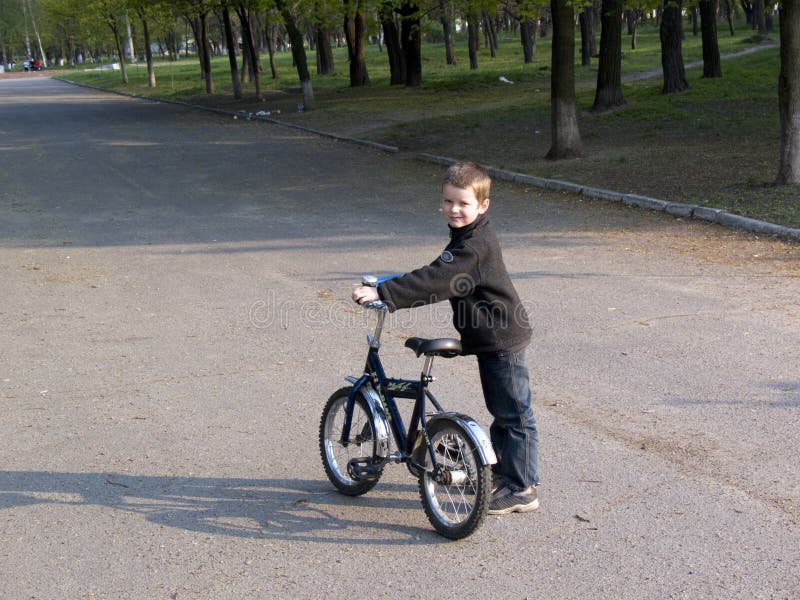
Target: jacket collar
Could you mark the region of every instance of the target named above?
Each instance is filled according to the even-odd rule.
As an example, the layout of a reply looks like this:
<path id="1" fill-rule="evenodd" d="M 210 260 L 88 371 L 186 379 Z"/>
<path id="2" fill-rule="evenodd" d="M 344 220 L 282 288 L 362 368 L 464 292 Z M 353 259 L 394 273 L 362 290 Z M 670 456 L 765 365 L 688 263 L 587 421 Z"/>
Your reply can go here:
<path id="1" fill-rule="evenodd" d="M 453 228 L 452 226 L 448 225 L 450 232 L 450 240 L 457 240 L 462 238 L 475 230 L 478 226 L 482 226 L 483 223 L 488 222 L 488 218 L 485 212 L 476 218 L 471 224 L 458 228 Z"/>

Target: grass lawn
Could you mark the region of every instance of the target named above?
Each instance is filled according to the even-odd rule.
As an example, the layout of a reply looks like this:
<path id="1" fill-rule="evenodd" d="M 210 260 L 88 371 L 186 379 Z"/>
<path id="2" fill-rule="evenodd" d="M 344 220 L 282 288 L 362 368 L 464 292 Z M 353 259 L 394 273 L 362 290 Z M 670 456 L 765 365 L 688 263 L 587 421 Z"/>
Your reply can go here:
<path id="1" fill-rule="evenodd" d="M 722 79 L 702 79 L 702 66 L 687 66 L 702 59 L 701 39 L 687 29 L 683 49 L 690 89 L 682 94 L 661 95 L 659 30 L 652 26 L 640 28 L 637 50 L 630 50 L 630 37 L 623 36 L 623 91 L 627 105 L 606 114 L 591 113 L 597 72 L 597 58 L 588 67 L 576 66 L 579 119 L 585 154 L 583 158 L 552 162 L 543 158 L 550 146 L 550 37 L 539 38 L 534 63 L 525 66 L 519 41 L 513 36 L 502 38 L 496 58 L 481 49 L 478 70 L 470 71 L 465 40 L 457 39 L 457 66 L 446 66 L 442 44 L 423 45 L 423 87 L 412 89 L 390 85 L 386 54 L 373 44 L 366 49 L 370 86 L 349 88 L 346 48 L 334 49 L 336 76 L 312 76 L 315 98 L 314 111 L 296 112 L 302 102 L 297 75 L 288 52 L 276 55 L 279 78 L 270 77 L 267 56 L 263 57 L 262 102 L 255 101 L 251 84 L 244 86 L 245 99 L 233 101 L 227 56 L 214 59 L 215 95 L 206 95 L 196 58 L 188 57 L 175 63 L 159 62 L 156 66 L 157 87 L 149 90 L 144 65 L 129 66 L 129 84 L 121 84 L 120 72 L 72 70 L 58 76 L 94 86 L 148 96 L 185 100 L 235 111 L 272 111 L 272 117 L 325 131 L 399 146 L 403 151 L 434 153 L 544 177 L 562 179 L 613 190 L 714 207 L 792 227 L 800 227 L 800 188 L 772 186 L 777 170 L 780 137 L 777 101 L 778 45 L 750 40 L 751 32 L 741 23 L 735 37 L 720 23 L 719 40 L 722 55 L 736 54 L 753 47 L 759 51 L 724 59 Z M 308 53 L 309 65 L 315 65 L 314 53 Z"/>

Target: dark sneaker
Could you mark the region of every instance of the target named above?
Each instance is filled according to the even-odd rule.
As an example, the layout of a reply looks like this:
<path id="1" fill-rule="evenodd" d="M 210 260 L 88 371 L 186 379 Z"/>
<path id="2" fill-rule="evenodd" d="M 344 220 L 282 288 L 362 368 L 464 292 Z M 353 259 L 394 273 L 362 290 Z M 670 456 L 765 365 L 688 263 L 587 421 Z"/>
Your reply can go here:
<path id="1" fill-rule="evenodd" d="M 523 513 L 537 510 L 539 506 L 536 487 L 531 486 L 525 490 L 516 492 L 507 486 L 503 486 L 492 492 L 488 514 L 495 515 L 501 515 L 515 512 L 519 512 Z"/>

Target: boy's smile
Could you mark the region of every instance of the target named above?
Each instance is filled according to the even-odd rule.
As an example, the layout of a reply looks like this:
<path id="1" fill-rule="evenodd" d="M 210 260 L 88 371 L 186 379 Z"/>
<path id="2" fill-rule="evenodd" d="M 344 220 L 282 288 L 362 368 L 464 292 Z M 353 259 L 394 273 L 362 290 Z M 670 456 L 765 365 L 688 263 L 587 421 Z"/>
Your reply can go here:
<path id="1" fill-rule="evenodd" d="M 441 209 L 444 217 L 450 226 L 454 228 L 459 228 L 467 226 L 473 223 L 480 215 L 485 213 L 489 207 L 489 200 L 488 198 L 479 203 L 473 190 L 459 187 L 446 183 L 443 187 L 443 192 L 442 205 Z"/>

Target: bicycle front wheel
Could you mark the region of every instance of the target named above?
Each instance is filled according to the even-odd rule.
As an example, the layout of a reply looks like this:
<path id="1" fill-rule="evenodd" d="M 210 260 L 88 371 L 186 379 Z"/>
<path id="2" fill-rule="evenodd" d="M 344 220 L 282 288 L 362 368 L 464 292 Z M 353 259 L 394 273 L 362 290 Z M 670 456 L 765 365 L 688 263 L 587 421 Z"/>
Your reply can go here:
<path id="1" fill-rule="evenodd" d="M 488 511 L 491 492 L 490 487 L 490 465 L 482 465 L 477 447 L 470 436 L 458 425 L 452 421 L 440 420 L 432 425 L 429 432 L 430 441 L 436 458 L 437 466 L 435 470 L 430 456 L 426 451 L 425 468 L 419 479 L 419 488 L 422 501 L 428 519 L 439 534 L 452 539 L 461 539 L 471 534 L 480 526 Z"/>
<path id="2" fill-rule="evenodd" d="M 373 460 L 376 454 L 376 444 L 375 429 L 371 414 L 367 407 L 366 401 L 361 394 L 356 395 L 348 440 L 342 441 L 342 433 L 347 413 L 347 403 L 352 387 L 345 387 L 336 391 L 328 400 L 322 414 L 319 435 L 320 452 L 325 471 L 329 479 L 342 494 L 353 496 L 361 495 L 372 489 L 377 483 L 381 474 L 380 470 L 366 478 L 357 478 L 352 476 L 348 470 L 348 464 L 351 459 L 357 458 Z"/>

